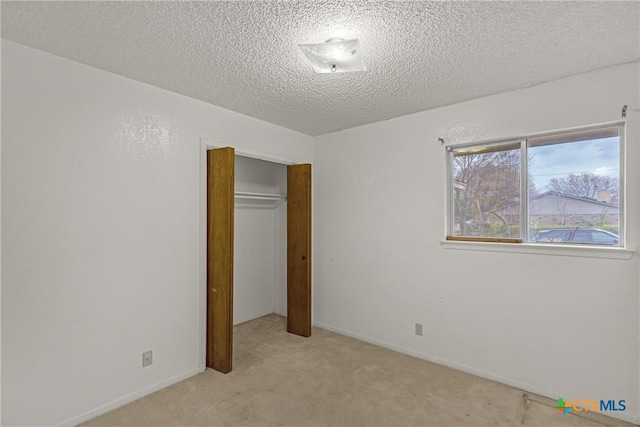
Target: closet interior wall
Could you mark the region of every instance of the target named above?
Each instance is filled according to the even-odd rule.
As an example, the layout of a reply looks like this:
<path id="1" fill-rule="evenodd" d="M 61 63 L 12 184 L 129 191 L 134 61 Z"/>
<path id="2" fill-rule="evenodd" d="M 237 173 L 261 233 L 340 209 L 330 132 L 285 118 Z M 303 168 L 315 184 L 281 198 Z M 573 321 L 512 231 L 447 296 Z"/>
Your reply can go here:
<path id="1" fill-rule="evenodd" d="M 272 313 L 286 315 L 286 203 L 284 197 L 277 197 L 286 195 L 286 165 L 235 155 L 235 176 L 234 277 L 234 325 Z M 265 197 L 255 195 L 272 195 L 276 197 Z"/>

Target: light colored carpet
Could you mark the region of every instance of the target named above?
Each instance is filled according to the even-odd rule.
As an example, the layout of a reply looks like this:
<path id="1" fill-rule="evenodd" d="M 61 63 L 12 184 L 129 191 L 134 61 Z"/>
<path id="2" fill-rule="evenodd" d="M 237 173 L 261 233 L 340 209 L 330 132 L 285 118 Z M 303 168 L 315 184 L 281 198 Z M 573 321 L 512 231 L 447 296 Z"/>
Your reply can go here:
<path id="1" fill-rule="evenodd" d="M 304 338 L 286 333 L 286 319 L 276 315 L 270 315 L 234 327 L 234 370 L 226 375 L 209 370 L 88 422 L 83 426 L 410 426 L 604 426 L 626 426 L 630 425 L 596 413 L 563 415 L 553 408 L 553 401 L 510 387 L 375 346 L 314 327 L 312 337 Z"/>

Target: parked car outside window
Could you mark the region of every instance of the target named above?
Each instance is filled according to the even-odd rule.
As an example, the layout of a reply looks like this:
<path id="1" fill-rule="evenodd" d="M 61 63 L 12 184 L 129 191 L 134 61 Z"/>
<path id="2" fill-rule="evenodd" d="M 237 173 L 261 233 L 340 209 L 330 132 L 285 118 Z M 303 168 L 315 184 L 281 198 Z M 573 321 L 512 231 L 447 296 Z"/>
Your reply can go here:
<path id="1" fill-rule="evenodd" d="M 543 243 L 571 243 L 584 244 L 607 245 L 619 245 L 620 241 L 619 236 L 608 231 L 595 228 L 590 228 L 577 227 L 573 228 L 563 228 L 544 230 L 538 232 L 533 239 L 534 242 Z"/>

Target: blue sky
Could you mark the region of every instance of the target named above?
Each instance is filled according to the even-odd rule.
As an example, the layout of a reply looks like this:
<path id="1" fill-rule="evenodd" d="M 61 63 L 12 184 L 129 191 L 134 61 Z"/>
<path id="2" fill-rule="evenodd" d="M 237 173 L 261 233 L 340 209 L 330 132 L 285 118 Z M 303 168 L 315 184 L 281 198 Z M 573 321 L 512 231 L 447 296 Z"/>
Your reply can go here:
<path id="1" fill-rule="evenodd" d="M 589 172 L 601 175 L 607 175 L 618 178 L 619 172 L 619 148 L 618 137 L 607 138 L 537 147 L 528 149 L 529 156 L 533 155 L 533 162 L 529 166 L 529 175 L 535 183 L 537 190 L 543 192 L 548 190 L 547 186 L 549 179 L 565 177 L 571 173 L 578 174 Z"/>

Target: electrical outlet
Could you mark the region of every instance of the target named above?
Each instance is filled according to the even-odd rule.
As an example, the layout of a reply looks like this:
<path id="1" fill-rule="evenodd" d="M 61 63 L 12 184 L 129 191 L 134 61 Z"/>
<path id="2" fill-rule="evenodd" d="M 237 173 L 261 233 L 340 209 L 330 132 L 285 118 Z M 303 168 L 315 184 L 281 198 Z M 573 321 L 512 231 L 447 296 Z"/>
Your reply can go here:
<path id="1" fill-rule="evenodd" d="M 152 351 L 150 350 L 142 353 L 142 366 L 145 367 L 151 365 L 153 362 Z"/>
<path id="2" fill-rule="evenodd" d="M 415 323 L 415 335 L 419 336 L 423 336 L 423 325 L 419 323 Z"/>

